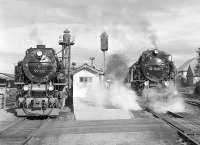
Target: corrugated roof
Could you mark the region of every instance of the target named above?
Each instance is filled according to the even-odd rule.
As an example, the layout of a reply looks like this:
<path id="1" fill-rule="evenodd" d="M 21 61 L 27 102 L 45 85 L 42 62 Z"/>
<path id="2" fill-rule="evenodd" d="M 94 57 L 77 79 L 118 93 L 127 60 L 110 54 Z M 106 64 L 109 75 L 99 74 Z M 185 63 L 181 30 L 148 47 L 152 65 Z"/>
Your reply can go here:
<path id="1" fill-rule="evenodd" d="M 2 73 L 0 73 L 0 79 L 10 80 L 14 80 L 14 74 Z"/>

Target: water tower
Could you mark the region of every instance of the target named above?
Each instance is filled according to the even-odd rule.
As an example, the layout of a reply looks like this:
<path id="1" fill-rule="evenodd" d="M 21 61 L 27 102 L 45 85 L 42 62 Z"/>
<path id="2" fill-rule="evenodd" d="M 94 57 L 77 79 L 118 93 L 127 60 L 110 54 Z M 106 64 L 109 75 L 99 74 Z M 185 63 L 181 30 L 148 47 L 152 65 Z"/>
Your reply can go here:
<path id="1" fill-rule="evenodd" d="M 72 87 L 71 72 L 71 64 L 70 66 L 71 62 L 71 45 L 74 45 L 74 43 L 71 39 L 71 35 L 69 30 L 67 29 L 65 29 L 63 35 L 62 34 L 59 40 L 59 45 L 63 46 L 62 47 L 62 62 L 64 66 L 65 72 L 65 74 L 67 81 L 66 80 L 67 86 L 65 86 L 69 89 L 73 88 Z"/>
<path id="2" fill-rule="evenodd" d="M 103 71 L 105 75 L 105 71 L 106 67 L 105 69 L 106 59 L 105 52 L 108 51 L 108 36 L 106 32 L 104 32 L 100 35 L 101 43 L 101 50 L 103 53 Z"/>

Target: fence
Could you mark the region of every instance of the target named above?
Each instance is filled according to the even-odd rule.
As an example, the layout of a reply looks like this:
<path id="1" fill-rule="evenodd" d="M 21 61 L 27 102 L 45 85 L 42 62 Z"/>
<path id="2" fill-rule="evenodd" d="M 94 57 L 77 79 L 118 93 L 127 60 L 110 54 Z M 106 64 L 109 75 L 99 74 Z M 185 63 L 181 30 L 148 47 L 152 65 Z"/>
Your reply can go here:
<path id="1" fill-rule="evenodd" d="M 14 88 L 0 88 L 0 109 L 8 109 L 15 108 L 16 106 L 16 89 Z"/>

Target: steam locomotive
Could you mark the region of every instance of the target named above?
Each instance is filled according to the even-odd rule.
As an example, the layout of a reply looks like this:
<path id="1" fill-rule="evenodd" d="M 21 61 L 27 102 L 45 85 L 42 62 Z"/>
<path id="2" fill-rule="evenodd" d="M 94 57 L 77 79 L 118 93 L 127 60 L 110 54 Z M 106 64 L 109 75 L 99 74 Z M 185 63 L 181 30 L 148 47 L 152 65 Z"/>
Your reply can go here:
<path id="1" fill-rule="evenodd" d="M 138 94 L 138 95 L 142 95 L 142 91 L 146 88 L 159 87 L 164 87 L 169 86 L 169 82 L 174 82 L 176 73 L 176 69 L 172 60 L 172 56 L 168 54 L 163 51 L 157 49 L 153 49 L 151 50 L 147 50 L 142 53 L 137 62 L 132 65 L 129 69 L 126 79 L 126 82 L 129 83 L 131 88 L 135 90 Z"/>
<path id="2" fill-rule="evenodd" d="M 37 45 L 37 48 L 31 48 L 27 49 L 26 54 L 23 60 L 18 62 L 18 63 L 15 67 L 15 83 L 17 87 L 18 92 L 17 93 L 17 108 L 16 110 L 17 116 L 55 116 L 59 115 L 60 108 L 59 99 L 62 98 L 63 93 L 62 93 L 65 88 L 66 76 L 64 72 L 64 67 L 62 61 L 57 57 L 54 48 L 46 48 L 45 45 Z"/>

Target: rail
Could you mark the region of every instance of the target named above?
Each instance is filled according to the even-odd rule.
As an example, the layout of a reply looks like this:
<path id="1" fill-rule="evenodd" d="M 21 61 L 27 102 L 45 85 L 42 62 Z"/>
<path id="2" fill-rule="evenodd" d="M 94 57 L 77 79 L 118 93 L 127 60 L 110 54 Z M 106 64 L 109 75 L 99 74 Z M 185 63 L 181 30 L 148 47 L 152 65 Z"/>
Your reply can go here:
<path id="1" fill-rule="evenodd" d="M 42 121 L 45 123 L 41 123 L 39 127 L 32 131 L 24 141 L 21 141 L 23 142 L 19 145 L 25 145 L 31 140 L 38 130 L 44 126 L 45 126 L 45 125 L 49 120 L 49 119 L 45 121 Z"/>
<path id="2" fill-rule="evenodd" d="M 190 99 L 188 98 L 184 100 L 186 101 L 185 102 L 192 105 L 199 106 L 200 108 L 200 100 L 199 99 L 195 99 L 191 98 Z"/>
<path id="3" fill-rule="evenodd" d="M 25 118 L 20 118 L 15 121 L 11 123 L 7 126 L 6 126 L 0 130 L 0 135 L 5 131 L 10 128 L 21 122 L 25 120 Z"/>
<path id="4" fill-rule="evenodd" d="M 161 115 L 148 108 L 147 111 L 151 113 L 156 117 L 159 118 L 175 129 L 176 129 L 176 130 L 179 134 L 180 135 L 189 142 L 193 144 L 194 145 L 200 145 L 200 138 L 199 140 L 200 134 L 200 129 L 199 127 L 199 132 L 196 132 L 189 129 L 184 128 L 180 123 L 178 123 L 175 121 L 164 115 Z M 180 115 L 173 112 L 167 112 L 167 114 L 171 115 L 176 118 L 182 119 L 184 117 Z M 187 122 L 190 123 L 191 119 L 190 121 Z"/>
<path id="5" fill-rule="evenodd" d="M 26 145 L 31 140 L 38 130 L 44 126 L 45 126 L 45 124 L 49 122 L 50 119 L 38 120 L 30 120 L 26 118 L 21 118 L 23 119 L 19 119 L 9 125 L 0 131 L 0 139 L 3 141 L 7 138 L 11 139 L 13 144 L 19 143 L 17 144 L 21 145 Z"/>

